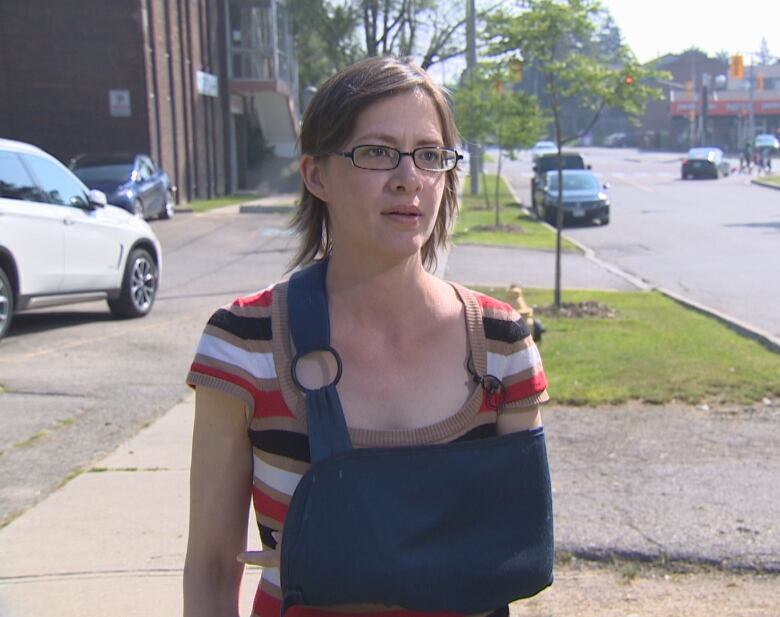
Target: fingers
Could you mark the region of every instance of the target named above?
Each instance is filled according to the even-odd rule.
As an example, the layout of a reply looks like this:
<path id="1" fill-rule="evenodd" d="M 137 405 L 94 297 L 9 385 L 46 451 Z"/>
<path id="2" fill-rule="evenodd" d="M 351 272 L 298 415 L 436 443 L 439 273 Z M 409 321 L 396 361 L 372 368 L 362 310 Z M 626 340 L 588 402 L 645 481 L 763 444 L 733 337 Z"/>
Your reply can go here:
<path id="1" fill-rule="evenodd" d="M 237 560 L 245 564 L 258 566 L 264 568 L 278 568 L 280 564 L 280 553 L 277 549 L 272 551 L 246 551 L 237 555 Z"/>

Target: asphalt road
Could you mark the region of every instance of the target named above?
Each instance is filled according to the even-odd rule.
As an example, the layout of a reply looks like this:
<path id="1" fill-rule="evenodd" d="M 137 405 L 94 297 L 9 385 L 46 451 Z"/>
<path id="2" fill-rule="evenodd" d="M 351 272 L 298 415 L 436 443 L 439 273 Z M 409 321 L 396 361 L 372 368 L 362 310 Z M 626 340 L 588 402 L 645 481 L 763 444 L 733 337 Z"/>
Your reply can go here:
<path id="1" fill-rule="evenodd" d="M 0 396 L 0 523 L 23 511 L 57 487 L 74 470 L 88 465 L 177 403 L 189 391 L 183 382 L 200 332 L 213 309 L 242 294 L 249 293 L 280 279 L 291 256 L 291 240 L 284 227 L 287 218 L 279 215 L 226 215 L 215 213 L 203 216 L 188 214 L 152 224 L 164 248 L 163 282 L 152 313 L 141 320 L 113 321 L 104 302 L 49 309 L 17 316 L 7 337 L 0 344 L 0 382 L 8 391 Z"/>
<path id="2" fill-rule="evenodd" d="M 751 184 L 748 175 L 735 175 L 717 180 L 680 180 L 680 153 L 646 153 L 631 149 L 586 148 L 580 150 L 601 180 L 609 184 L 612 208 L 610 225 L 603 227 L 567 228 L 566 234 L 594 250 L 596 256 L 658 287 L 683 295 L 780 338 L 780 192 Z M 505 173 L 522 200 L 529 199 L 531 162 L 528 154 L 505 164 Z"/>

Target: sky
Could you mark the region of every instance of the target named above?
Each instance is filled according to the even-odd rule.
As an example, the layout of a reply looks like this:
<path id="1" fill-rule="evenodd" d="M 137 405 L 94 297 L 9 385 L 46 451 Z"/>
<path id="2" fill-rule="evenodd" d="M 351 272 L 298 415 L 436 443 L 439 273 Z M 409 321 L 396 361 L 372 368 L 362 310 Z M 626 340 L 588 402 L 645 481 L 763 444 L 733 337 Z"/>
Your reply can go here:
<path id="1" fill-rule="evenodd" d="M 623 35 L 624 39 L 640 61 L 644 62 L 666 53 L 676 53 L 695 45 L 712 56 L 724 49 L 731 54 L 739 52 L 759 52 L 762 37 L 766 38 L 770 53 L 776 57 L 780 56 L 780 0 L 654 0 L 650 2 L 642 0 L 601 0 L 601 4 L 609 9 Z M 750 63 L 746 55 L 745 64 Z"/>

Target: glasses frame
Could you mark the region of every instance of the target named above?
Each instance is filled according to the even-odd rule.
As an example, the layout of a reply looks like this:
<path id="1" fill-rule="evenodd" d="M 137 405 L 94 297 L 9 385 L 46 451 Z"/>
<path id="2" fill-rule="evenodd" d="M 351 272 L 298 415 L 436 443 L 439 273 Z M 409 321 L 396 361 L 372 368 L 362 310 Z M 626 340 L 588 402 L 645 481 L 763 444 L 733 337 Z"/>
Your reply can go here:
<path id="1" fill-rule="evenodd" d="M 403 156 L 410 156 L 415 167 L 423 171 L 435 173 L 441 173 L 455 170 L 458 162 L 463 159 L 463 155 L 459 153 L 456 149 L 443 146 L 421 146 L 411 151 L 405 152 L 393 147 L 380 144 L 359 144 L 346 152 L 334 151 L 329 154 L 346 157 L 350 159 L 354 167 L 359 169 L 371 171 L 390 171 L 398 168 Z M 360 166 L 355 161 L 354 154 L 357 149 L 369 147 L 383 148 L 398 153 L 398 158 L 394 167 L 388 168 L 369 168 Z M 428 169 L 420 166 L 417 162 L 415 156 L 418 151 L 431 149 L 447 151 L 455 154 L 455 163 L 450 169 Z"/>

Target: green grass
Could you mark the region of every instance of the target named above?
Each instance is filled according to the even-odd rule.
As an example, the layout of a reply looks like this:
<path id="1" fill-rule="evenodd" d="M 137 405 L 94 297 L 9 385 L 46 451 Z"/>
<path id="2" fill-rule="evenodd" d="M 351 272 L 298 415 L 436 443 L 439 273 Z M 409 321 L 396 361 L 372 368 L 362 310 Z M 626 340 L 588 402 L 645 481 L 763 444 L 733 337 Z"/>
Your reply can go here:
<path id="1" fill-rule="evenodd" d="M 597 301 L 618 311 L 612 319 L 539 317 L 546 330 L 540 347 L 552 399 L 559 404 L 586 405 L 616 404 L 631 400 L 660 404 L 671 402 L 725 404 L 753 404 L 767 397 L 774 400 L 780 399 L 780 355 L 770 352 L 757 343 L 739 335 L 713 319 L 685 308 L 656 292 L 567 291 L 563 296 L 563 302 Z M 523 291 L 527 302 L 533 306 L 552 304 L 552 291 L 528 289 Z M 488 294 L 507 300 L 505 289 L 485 289 Z"/>
<path id="2" fill-rule="evenodd" d="M 231 195 L 229 196 L 224 196 L 208 200 L 197 200 L 187 203 L 185 207 L 190 208 L 195 212 L 203 212 L 218 208 L 245 203 L 256 198 L 250 195 Z"/>
<path id="3" fill-rule="evenodd" d="M 765 176 L 758 179 L 761 183 L 771 184 L 776 186 L 780 186 L 780 175 L 774 175 L 770 176 Z"/>
<path id="4" fill-rule="evenodd" d="M 454 244 L 475 244 L 509 246 L 533 249 L 555 250 L 555 234 L 533 217 L 526 214 L 512 196 L 505 181 L 501 178 L 499 188 L 499 220 L 501 225 L 510 225 L 518 227 L 519 231 L 499 230 L 476 230 L 476 226 L 495 226 L 495 208 L 493 204 L 497 175 L 485 175 L 485 184 L 490 193 L 492 208 L 486 209 L 483 195 L 474 196 L 470 194 L 468 176 L 464 177 L 461 196 L 461 210 L 451 239 Z M 562 246 L 565 251 L 579 251 L 574 245 L 564 239 Z"/>

